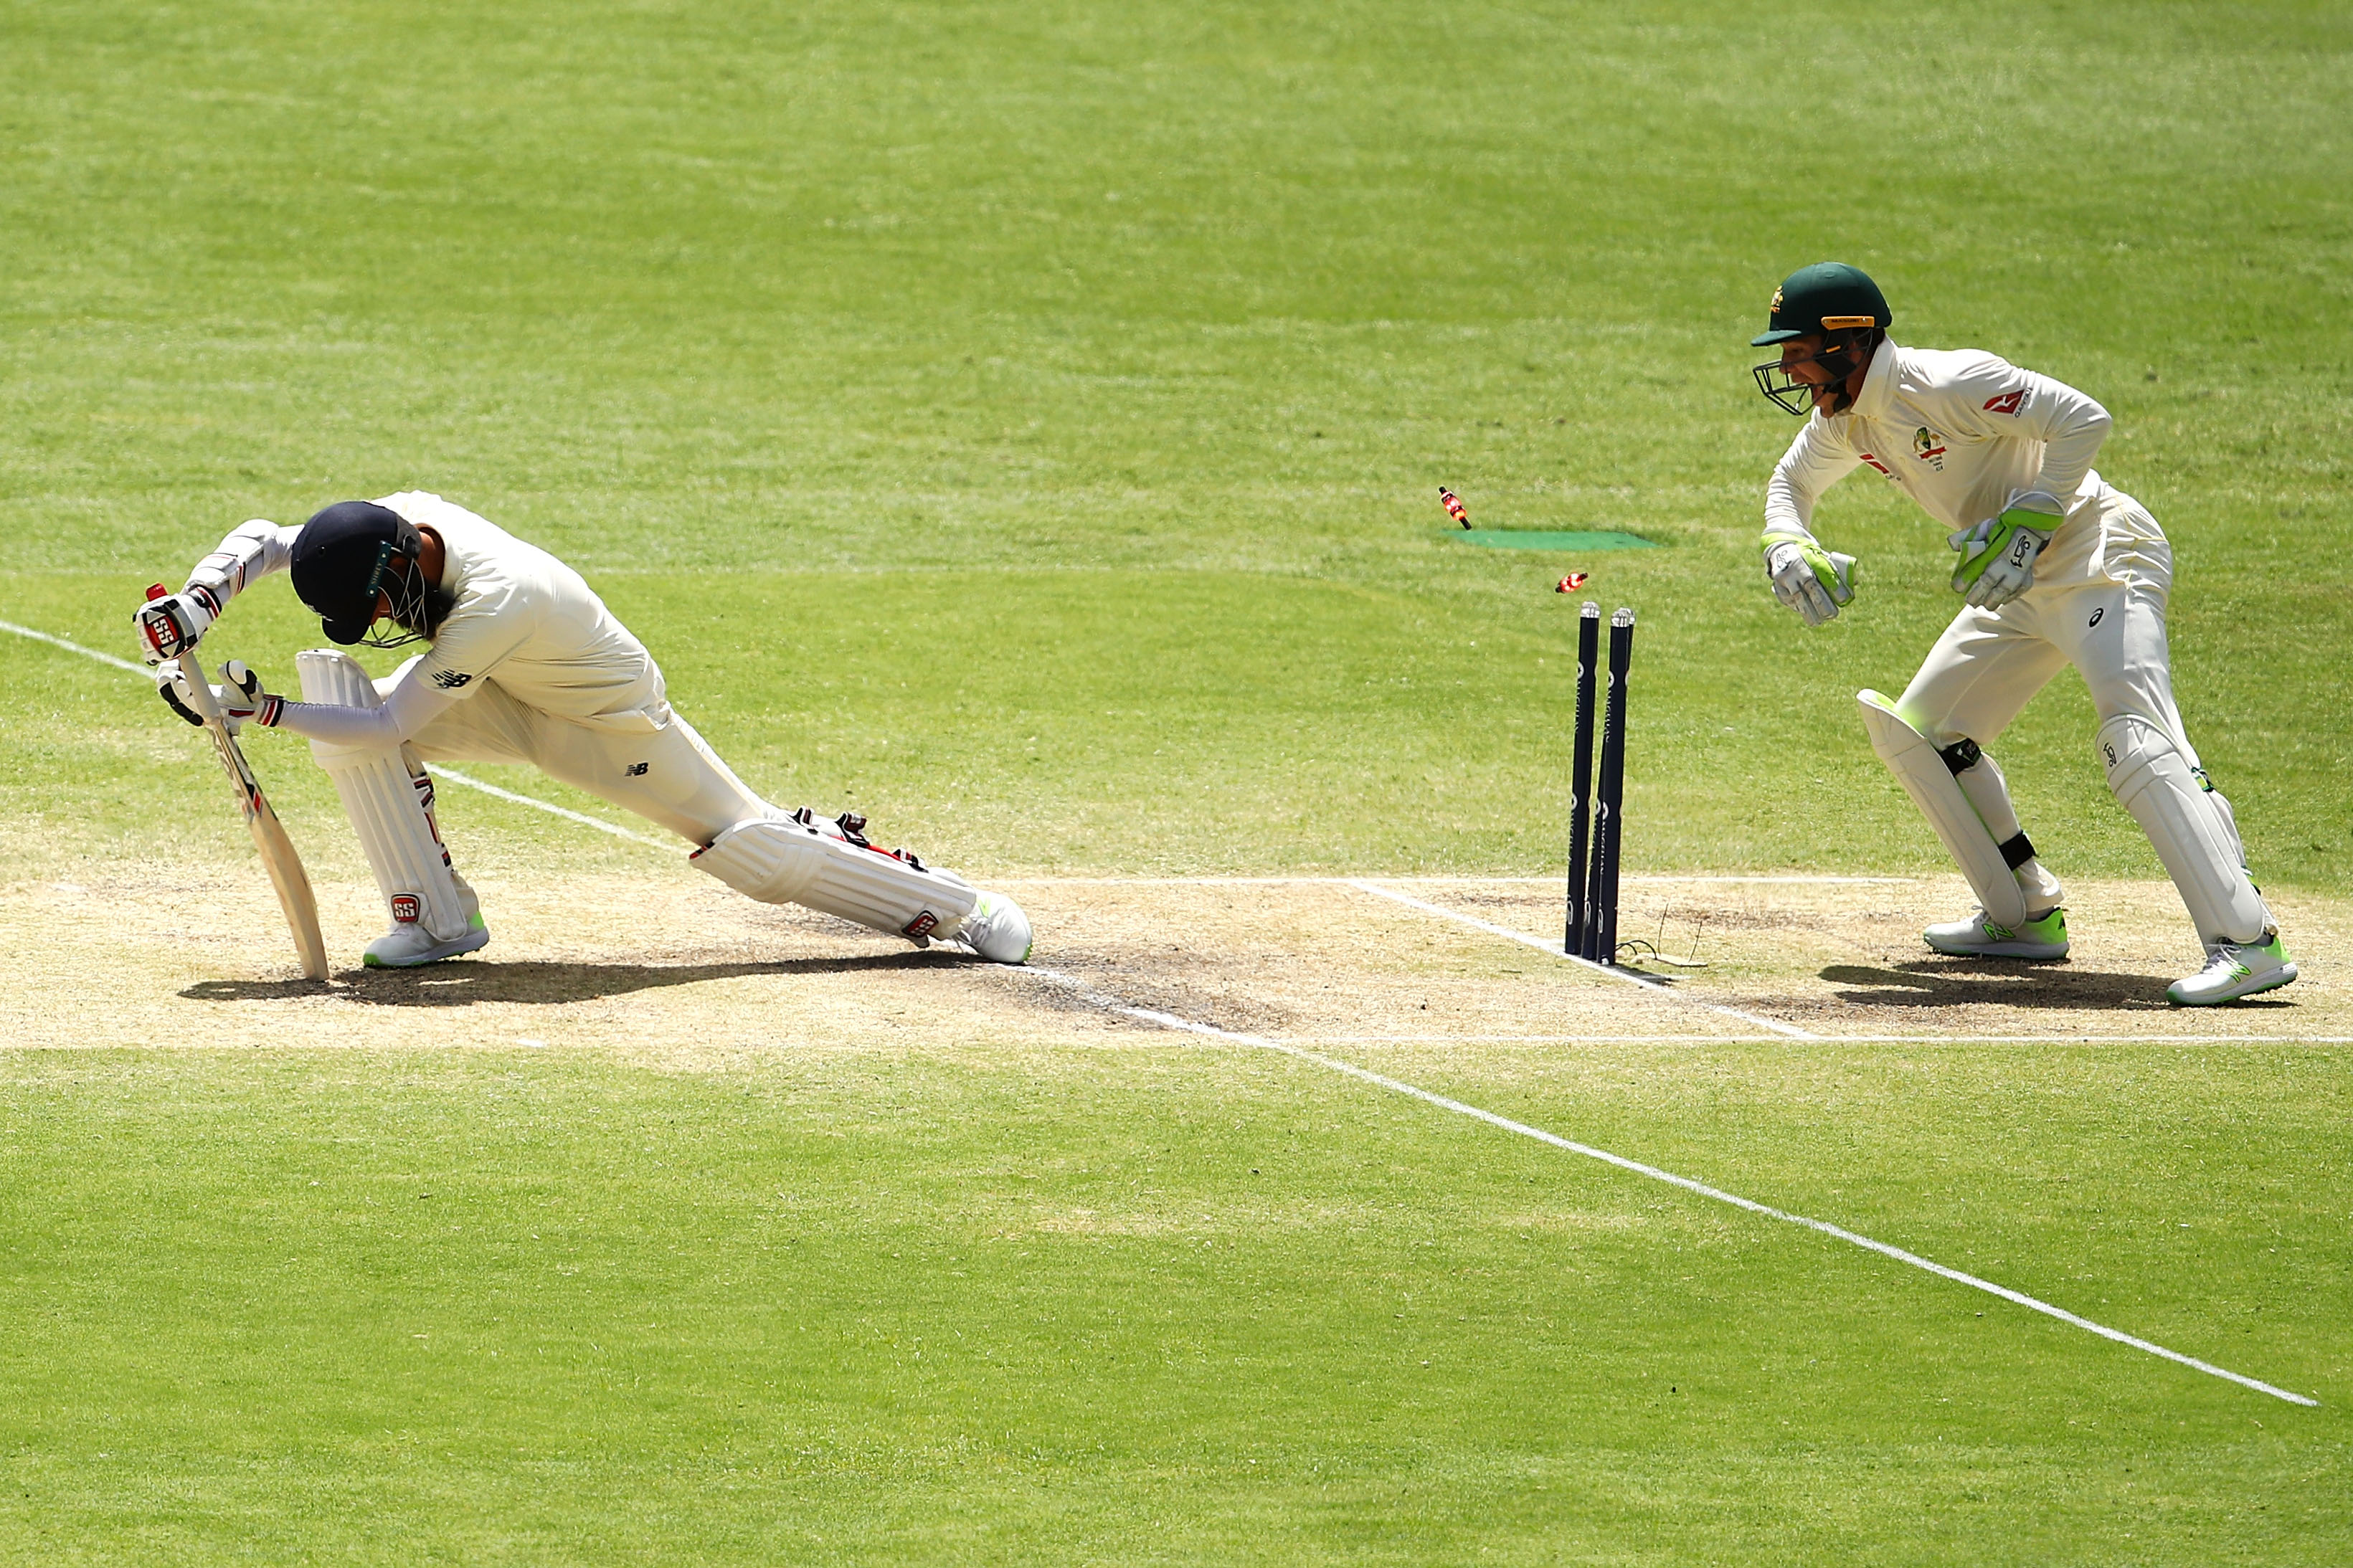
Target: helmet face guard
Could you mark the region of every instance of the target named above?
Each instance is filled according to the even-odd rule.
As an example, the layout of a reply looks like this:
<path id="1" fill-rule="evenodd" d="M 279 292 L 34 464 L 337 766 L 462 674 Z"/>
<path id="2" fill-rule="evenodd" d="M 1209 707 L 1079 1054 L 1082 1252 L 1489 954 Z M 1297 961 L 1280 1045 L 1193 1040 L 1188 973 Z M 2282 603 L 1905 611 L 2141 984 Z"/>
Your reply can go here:
<path id="1" fill-rule="evenodd" d="M 421 567 L 421 534 L 403 519 L 399 536 L 380 545 L 364 589 L 364 602 L 373 613 L 380 595 L 390 604 L 389 616 L 373 616 L 367 629 L 357 640 L 360 645 L 381 648 L 399 647 L 429 637 L 451 606 L 453 596 L 425 581 Z"/>
<path id="2" fill-rule="evenodd" d="M 1826 335 L 1820 349 L 1808 360 L 1793 363 L 1819 364 L 1830 373 L 1824 381 L 1811 384 L 1790 374 L 1791 366 L 1778 360 L 1752 367 L 1752 374 L 1762 395 L 1787 412 L 1802 419 L 1815 410 L 1815 395 L 1826 386 L 1834 388 L 1831 413 L 1841 412 L 1849 400 L 1842 384 L 1867 358 L 1869 350 L 1876 346 L 1878 332 L 1866 330 L 1836 336 Z"/>

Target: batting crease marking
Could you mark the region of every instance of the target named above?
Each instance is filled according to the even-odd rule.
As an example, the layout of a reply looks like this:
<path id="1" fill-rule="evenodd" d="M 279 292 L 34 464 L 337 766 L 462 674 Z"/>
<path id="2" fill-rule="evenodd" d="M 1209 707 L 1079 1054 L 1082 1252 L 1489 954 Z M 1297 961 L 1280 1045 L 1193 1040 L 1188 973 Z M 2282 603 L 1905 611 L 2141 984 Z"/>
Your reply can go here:
<path id="1" fill-rule="evenodd" d="M 1814 1040 L 1823 1037 L 1801 1028 L 1730 1006 L 1681 994 L 1653 977 L 1566 953 L 1551 942 L 1360 879 L 1349 879 L 1347 886 L 1427 913 L 1430 913 L 1535 949 L 1553 957 L 1638 987 L 1648 993 L 1742 1020 L 1788 1038 Z"/>
<path id="2" fill-rule="evenodd" d="M 1543 1143 L 1769 1218 L 1808 1228 L 2036 1311 L 2099 1336 L 2297 1405 L 2316 1407 L 2318 1401 L 2219 1366 L 2093 1321 L 2050 1303 L 1831 1223 L 1782 1210 L 1598 1147 L 1585 1144 L 1358 1066 L 1279 1039 L 1227 1030 L 1153 1009 L 1126 1005 L 1071 976 L 1032 966 L 1016 971 L 1080 993 L 1118 1015 L 1165 1028 L 1283 1054 Z"/>

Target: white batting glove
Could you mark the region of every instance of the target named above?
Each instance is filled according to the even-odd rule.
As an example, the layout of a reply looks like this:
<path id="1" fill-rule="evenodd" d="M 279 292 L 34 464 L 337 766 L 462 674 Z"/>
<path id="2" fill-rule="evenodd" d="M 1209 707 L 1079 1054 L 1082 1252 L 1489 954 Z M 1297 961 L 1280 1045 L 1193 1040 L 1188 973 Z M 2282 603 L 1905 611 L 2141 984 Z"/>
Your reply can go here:
<path id="1" fill-rule="evenodd" d="M 151 599 L 135 613 L 134 619 L 145 661 L 152 666 L 178 657 L 193 648 L 220 612 L 221 602 L 203 585 L 193 585 L 181 593 Z"/>
<path id="2" fill-rule="evenodd" d="M 1963 556 L 1952 582 L 1969 605 L 1992 610 L 2018 597 L 2032 586 L 2036 559 L 2051 540 L 2052 530 L 2037 525 L 2053 521 L 2042 512 L 2014 509 L 1949 536 L 1947 543 Z"/>
<path id="3" fill-rule="evenodd" d="M 225 685 L 215 689 L 219 706 L 233 732 L 246 721 L 266 727 L 275 726 L 283 709 L 284 698 L 264 692 L 261 678 L 241 660 L 230 659 L 224 667 Z"/>
<path id="4" fill-rule="evenodd" d="M 1837 617 L 1841 606 L 1852 602 L 1855 557 L 1824 550 L 1818 542 L 1784 536 L 1768 540 L 1764 563 L 1773 591 L 1783 605 L 1798 613 L 1810 628 Z"/>
<path id="5" fill-rule="evenodd" d="M 237 735 L 247 722 L 274 725 L 283 706 L 283 699 L 263 692 L 260 678 L 240 660 L 230 660 L 224 668 L 227 683 L 208 689 L 230 734 Z M 176 658 L 161 662 L 156 671 L 159 694 L 167 706 L 189 724 L 200 726 L 205 722 L 190 700 L 189 688 L 194 682 Z"/>

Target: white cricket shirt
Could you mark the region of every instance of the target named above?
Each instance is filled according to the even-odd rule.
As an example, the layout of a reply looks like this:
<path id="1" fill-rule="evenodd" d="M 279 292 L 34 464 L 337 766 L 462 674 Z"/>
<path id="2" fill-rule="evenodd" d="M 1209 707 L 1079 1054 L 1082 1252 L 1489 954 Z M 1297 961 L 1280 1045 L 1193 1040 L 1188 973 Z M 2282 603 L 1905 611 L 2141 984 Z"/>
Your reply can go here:
<path id="1" fill-rule="evenodd" d="M 476 514 L 429 492 L 411 491 L 383 497 L 378 502 L 418 527 L 431 527 L 446 546 L 440 585 L 457 599 L 431 638 L 429 651 L 405 676 L 462 700 L 487 679 L 527 706 L 596 728 L 637 732 L 656 731 L 667 718 L 663 680 L 648 650 L 611 613 L 578 574 L 545 552 L 518 539 Z"/>
<path id="2" fill-rule="evenodd" d="M 1852 406 L 1835 416 L 1814 411 L 1775 468 L 1766 493 L 1766 531 L 1810 534 L 1813 504 L 1825 489 L 1858 467 L 1869 466 L 1951 531 L 1974 526 L 2031 497 L 2048 500 L 2045 509 L 2071 522 L 2084 518 L 2096 534 L 2100 500 L 2108 489 L 2091 466 L 2112 422 L 2101 405 L 2073 388 L 1980 351 L 1916 351 L 1882 341 Z"/>

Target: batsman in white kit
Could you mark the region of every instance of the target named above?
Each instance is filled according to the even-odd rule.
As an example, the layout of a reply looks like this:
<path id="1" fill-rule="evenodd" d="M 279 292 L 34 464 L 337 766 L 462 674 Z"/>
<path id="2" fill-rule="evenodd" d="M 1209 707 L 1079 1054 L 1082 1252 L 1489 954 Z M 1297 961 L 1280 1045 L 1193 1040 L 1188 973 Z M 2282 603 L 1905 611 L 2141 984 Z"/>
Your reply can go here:
<path id="1" fill-rule="evenodd" d="M 381 683 L 337 648 L 297 655 L 301 701 L 269 693 L 252 672 L 234 664 L 216 697 L 228 721 L 301 733 L 334 783 L 388 907 L 390 929 L 365 948 L 366 965 L 411 967 L 479 950 L 490 940 L 475 891 L 454 868 L 436 823 L 427 761 L 525 763 L 648 818 L 692 843 L 691 864 L 756 900 L 797 903 L 919 944 L 951 941 L 990 961 L 1019 964 L 1031 952 L 1030 923 L 1014 900 L 866 838 L 861 816 L 776 809 L 747 788 L 668 701 L 662 675 L 649 653 L 570 567 L 470 511 L 426 491 L 329 505 L 299 528 L 256 520 L 238 527 L 195 567 L 182 590 L 141 608 L 136 624 L 166 702 L 195 723 L 178 658 L 253 581 L 281 569 L 336 645 L 427 646 Z"/>
<path id="2" fill-rule="evenodd" d="M 2083 674 L 2098 714 L 2095 746 L 2112 792 L 2147 834 L 2183 900 L 2208 957 L 2203 971 L 2168 987 L 2175 1005 L 2218 1005 L 2281 987 L 2298 977 L 2251 872 L 2231 805 L 2211 784 L 2187 735 L 2171 689 L 2166 618 L 2172 573 L 2169 543 L 2146 509 L 2103 480 L 2092 465 L 2111 424 L 2106 411 L 2082 392 L 1982 352 L 1909 350 L 1888 338 L 1891 312 L 1878 286 L 1854 267 L 1825 262 L 1794 272 L 1773 295 L 1769 328 L 1752 343 L 1780 346 L 1779 360 L 1754 367 L 1760 391 L 1806 422 L 1769 479 L 1761 548 L 1775 595 L 1814 627 L 1853 599 L 1854 558 L 1825 549 L 1810 531 L 1814 502 L 1832 482 L 1867 465 L 1942 524 L 1958 558 L 1950 585 L 1966 602 L 1899 699 L 1862 691 L 1862 714 L 1874 747 L 1958 862 L 1981 906 L 1971 918 L 1926 928 L 1929 947 L 1954 955 L 2054 961 L 2069 951 L 2062 888 L 2021 828 L 1990 746 L 2033 696 L 2069 662 Z"/>

